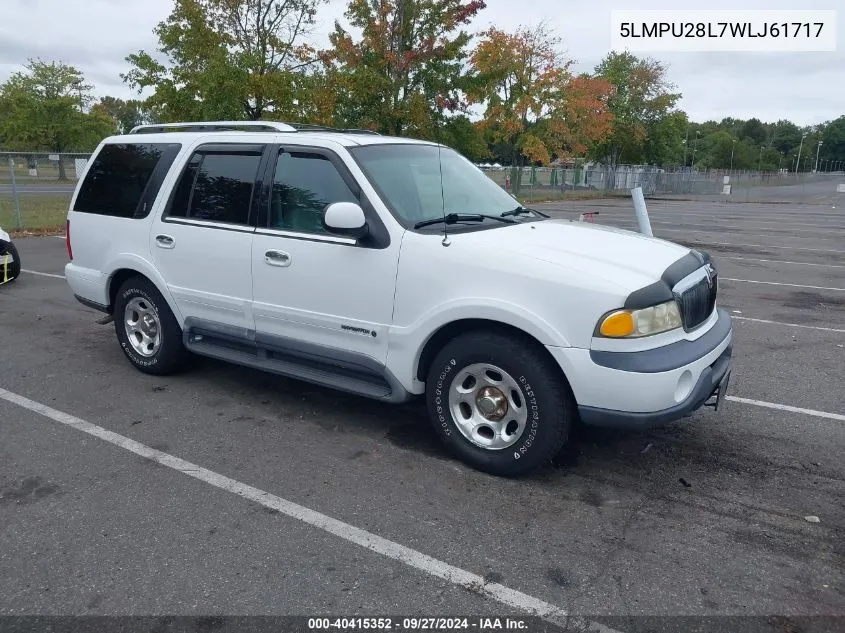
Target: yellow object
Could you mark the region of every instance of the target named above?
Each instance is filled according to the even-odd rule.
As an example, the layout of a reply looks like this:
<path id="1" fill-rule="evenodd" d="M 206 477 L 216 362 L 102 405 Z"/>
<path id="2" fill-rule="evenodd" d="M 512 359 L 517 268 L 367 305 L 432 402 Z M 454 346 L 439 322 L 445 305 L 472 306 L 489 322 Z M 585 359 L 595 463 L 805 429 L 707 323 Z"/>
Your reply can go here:
<path id="1" fill-rule="evenodd" d="M 632 334 L 635 330 L 635 325 L 633 317 L 631 313 L 627 311 L 618 311 L 607 316 L 603 321 L 600 328 L 600 332 L 603 336 L 612 337 L 624 337 Z"/>

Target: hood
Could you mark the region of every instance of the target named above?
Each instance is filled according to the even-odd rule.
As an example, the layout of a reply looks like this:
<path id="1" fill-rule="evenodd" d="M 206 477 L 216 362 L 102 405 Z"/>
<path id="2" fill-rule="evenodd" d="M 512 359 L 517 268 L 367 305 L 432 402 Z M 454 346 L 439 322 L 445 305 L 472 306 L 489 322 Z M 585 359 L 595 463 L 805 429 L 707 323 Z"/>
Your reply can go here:
<path id="1" fill-rule="evenodd" d="M 636 290 L 657 280 L 671 264 L 690 252 L 689 248 L 634 232 L 618 228 L 559 219 L 550 219 L 494 229 L 461 234 L 460 238 L 470 246 L 504 252 L 597 276 L 631 290 Z"/>

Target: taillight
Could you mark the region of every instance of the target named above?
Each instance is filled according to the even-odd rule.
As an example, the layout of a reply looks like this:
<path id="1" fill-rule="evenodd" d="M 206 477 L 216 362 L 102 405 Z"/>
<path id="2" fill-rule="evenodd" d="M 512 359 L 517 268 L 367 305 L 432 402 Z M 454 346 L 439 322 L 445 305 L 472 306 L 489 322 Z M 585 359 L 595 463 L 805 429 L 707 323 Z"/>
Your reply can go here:
<path id="1" fill-rule="evenodd" d="M 66 247 L 69 259 L 72 261 L 73 260 L 73 256 L 71 244 L 70 233 L 70 223 L 69 218 L 66 222 Z"/>

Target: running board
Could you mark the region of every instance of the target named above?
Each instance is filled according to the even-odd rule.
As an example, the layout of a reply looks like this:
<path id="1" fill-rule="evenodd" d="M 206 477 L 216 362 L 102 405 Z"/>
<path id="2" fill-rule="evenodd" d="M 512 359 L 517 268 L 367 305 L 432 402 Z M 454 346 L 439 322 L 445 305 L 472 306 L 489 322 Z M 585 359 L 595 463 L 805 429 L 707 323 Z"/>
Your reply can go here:
<path id="1" fill-rule="evenodd" d="M 184 343 L 186 348 L 193 353 L 273 373 L 279 375 L 375 399 L 391 401 L 401 401 L 407 398 L 405 393 L 396 393 L 384 377 L 365 370 L 336 366 L 330 363 L 313 358 L 309 358 L 282 350 L 263 347 L 253 341 L 233 339 L 224 335 L 220 336 L 204 331 L 200 333 L 194 330 L 188 330 L 184 336 Z"/>

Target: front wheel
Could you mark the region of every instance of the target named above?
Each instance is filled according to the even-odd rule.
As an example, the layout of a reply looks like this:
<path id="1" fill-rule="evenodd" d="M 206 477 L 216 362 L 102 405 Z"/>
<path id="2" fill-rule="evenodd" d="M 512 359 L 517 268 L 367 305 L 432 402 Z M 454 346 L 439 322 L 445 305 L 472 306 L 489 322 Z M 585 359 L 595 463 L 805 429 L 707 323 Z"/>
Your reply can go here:
<path id="1" fill-rule="evenodd" d="M 574 399 L 564 377 L 544 351 L 525 340 L 490 331 L 464 334 L 450 341 L 436 357 L 430 369 L 426 385 L 426 396 L 430 417 L 441 440 L 460 458 L 471 466 L 492 474 L 511 476 L 520 475 L 549 462 L 560 450 L 567 438 L 574 412 Z"/>

